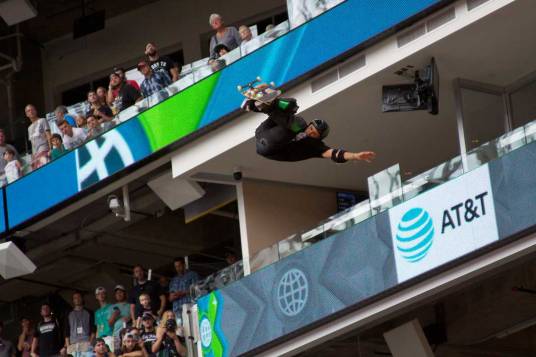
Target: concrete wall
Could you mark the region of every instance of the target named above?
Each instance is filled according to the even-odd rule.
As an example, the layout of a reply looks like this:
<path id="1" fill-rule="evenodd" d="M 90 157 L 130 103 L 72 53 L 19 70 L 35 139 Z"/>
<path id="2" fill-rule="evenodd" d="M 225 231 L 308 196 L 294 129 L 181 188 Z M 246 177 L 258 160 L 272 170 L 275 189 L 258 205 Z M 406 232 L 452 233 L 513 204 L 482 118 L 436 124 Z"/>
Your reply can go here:
<path id="1" fill-rule="evenodd" d="M 244 257 L 248 252 L 250 257 L 260 250 L 303 230 L 312 228 L 321 221 L 336 212 L 336 190 L 264 181 L 244 180 L 242 187 L 243 204 L 245 209 L 245 223 L 248 245 L 248 251 L 243 253 Z"/>
<path id="2" fill-rule="evenodd" d="M 228 24 L 240 24 L 264 18 L 286 9 L 285 0 L 270 0 L 260 1 L 238 0 L 203 0 L 189 1 L 163 0 L 107 20 L 105 29 L 80 39 L 73 40 L 71 35 L 47 43 L 42 53 L 45 101 L 47 111 L 57 104 L 62 91 L 107 74 L 116 65 L 133 65 L 143 56 L 145 43 L 152 40 L 162 49 L 172 50 L 183 49 L 186 64 L 201 58 L 201 50 L 200 35 L 211 31 L 208 21 L 209 15 L 214 12 L 220 13 Z"/>

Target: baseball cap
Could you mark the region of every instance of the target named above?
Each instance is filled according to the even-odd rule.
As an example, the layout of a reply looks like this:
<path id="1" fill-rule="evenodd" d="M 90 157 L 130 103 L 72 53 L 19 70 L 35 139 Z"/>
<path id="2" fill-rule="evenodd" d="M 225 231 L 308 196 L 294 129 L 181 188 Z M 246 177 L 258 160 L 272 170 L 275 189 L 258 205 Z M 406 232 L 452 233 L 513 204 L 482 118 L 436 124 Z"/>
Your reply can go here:
<path id="1" fill-rule="evenodd" d="M 144 312 L 142 316 L 142 320 L 146 320 L 150 319 L 155 320 L 155 317 L 153 316 L 154 315 L 148 312 Z"/>
<path id="2" fill-rule="evenodd" d="M 95 294 L 97 294 L 101 292 L 106 292 L 106 289 L 103 287 L 97 287 L 95 291 Z"/>
<path id="3" fill-rule="evenodd" d="M 126 290 L 124 286 L 122 285 L 116 285 L 114 288 L 114 293 L 117 290 L 121 290 L 125 292 L 126 292 Z"/>

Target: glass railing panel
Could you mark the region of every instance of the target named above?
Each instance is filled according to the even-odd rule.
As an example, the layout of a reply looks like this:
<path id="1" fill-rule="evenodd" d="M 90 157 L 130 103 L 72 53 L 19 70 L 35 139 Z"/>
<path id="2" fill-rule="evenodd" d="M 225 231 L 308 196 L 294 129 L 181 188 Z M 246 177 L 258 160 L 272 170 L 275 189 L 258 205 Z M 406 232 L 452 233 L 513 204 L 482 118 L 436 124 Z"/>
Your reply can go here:
<path id="1" fill-rule="evenodd" d="M 296 234 L 284 240 L 283 240 L 278 243 L 278 247 L 279 259 L 289 256 L 313 244 L 312 242 L 303 241 L 301 235 L 302 234 Z"/>
<path id="2" fill-rule="evenodd" d="M 258 252 L 252 257 L 250 259 L 250 268 L 251 272 L 259 270 L 266 266 L 274 263 L 279 260 L 279 248 L 277 243 L 269 247 L 263 249 Z"/>
<path id="3" fill-rule="evenodd" d="M 490 161 L 498 158 L 526 144 L 525 131 L 525 127 L 520 127 L 496 139 L 486 143 L 474 149 L 467 153 L 467 158 L 468 170 L 472 170 L 481 166 Z"/>
<path id="4" fill-rule="evenodd" d="M 394 206 L 402 201 L 402 185 L 399 164 L 396 164 L 368 178 L 368 187 L 372 212 L 376 214 Z"/>
<path id="5" fill-rule="evenodd" d="M 403 186 L 403 192 L 404 200 L 408 200 L 428 190 L 455 178 L 463 174 L 463 165 L 461 156 L 458 156 L 437 166 L 419 175 L 404 181 Z"/>
<path id="6" fill-rule="evenodd" d="M 328 221 L 324 223 L 325 237 L 326 238 L 345 230 L 371 217 L 372 215 L 371 206 L 369 200 L 365 200 L 354 206 L 336 215 L 331 217 Z"/>
<path id="7" fill-rule="evenodd" d="M 529 123 L 524 126 L 525 132 L 526 144 L 536 141 L 536 120 L 535 120 Z"/>

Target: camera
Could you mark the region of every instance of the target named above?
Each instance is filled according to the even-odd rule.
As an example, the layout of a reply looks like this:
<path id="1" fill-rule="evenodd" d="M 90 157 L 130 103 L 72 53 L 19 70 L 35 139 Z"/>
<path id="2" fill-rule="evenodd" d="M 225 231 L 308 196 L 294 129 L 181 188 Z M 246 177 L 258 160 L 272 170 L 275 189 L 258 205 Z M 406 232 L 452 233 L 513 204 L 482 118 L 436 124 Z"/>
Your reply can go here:
<path id="1" fill-rule="evenodd" d="M 112 195 L 108 196 L 108 204 L 110 211 L 112 211 L 115 215 L 117 217 L 123 216 L 125 214 L 125 210 L 121 201 L 116 195 Z"/>
<path id="2" fill-rule="evenodd" d="M 166 322 L 165 326 L 166 330 L 167 331 L 171 332 L 175 332 L 177 329 L 177 324 L 175 320 L 173 319 L 168 319 Z"/>
<path id="3" fill-rule="evenodd" d="M 238 168 L 234 168 L 233 173 L 233 178 L 235 181 L 239 181 L 242 180 L 243 175 L 241 169 L 237 167 Z"/>

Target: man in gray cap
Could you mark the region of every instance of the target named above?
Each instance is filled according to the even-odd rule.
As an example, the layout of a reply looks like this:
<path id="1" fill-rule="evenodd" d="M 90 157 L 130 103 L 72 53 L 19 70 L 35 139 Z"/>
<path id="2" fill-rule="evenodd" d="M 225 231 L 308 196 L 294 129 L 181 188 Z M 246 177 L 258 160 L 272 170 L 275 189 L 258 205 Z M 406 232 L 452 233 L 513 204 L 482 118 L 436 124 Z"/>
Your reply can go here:
<path id="1" fill-rule="evenodd" d="M 130 305 L 127 301 L 127 295 L 125 287 L 122 285 L 116 285 L 114 289 L 114 295 L 116 303 L 112 305 L 112 313 L 109 322 L 110 326 L 113 326 L 114 346 L 117 351 L 121 344 L 120 333 L 123 328 L 127 326 L 125 325 L 130 322 Z"/>

